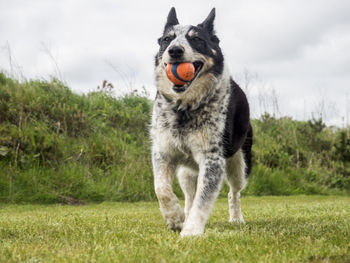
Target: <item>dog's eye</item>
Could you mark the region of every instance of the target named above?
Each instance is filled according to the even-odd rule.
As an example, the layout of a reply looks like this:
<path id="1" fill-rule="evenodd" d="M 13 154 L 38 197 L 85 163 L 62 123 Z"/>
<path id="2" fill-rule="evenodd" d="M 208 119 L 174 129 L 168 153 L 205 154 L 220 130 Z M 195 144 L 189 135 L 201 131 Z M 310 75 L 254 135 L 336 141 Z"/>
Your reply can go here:
<path id="1" fill-rule="evenodd" d="M 165 37 L 164 39 L 163 37 L 163 42 L 169 42 L 171 40 L 170 37 Z"/>
<path id="2" fill-rule="evenodd" d="M 198 37 L 193 37 L 192 39 L 197 42 L 202 41 L 202 39 Z"/>
<path id="3" fill-rule="evenodd" d="M 199 46 L 206 46 L 206 44 L 205 40 L 204 40 L 201 38 L 197 36 L 195 36 L 191 38 L 191 41 L 195 44 Z"/>

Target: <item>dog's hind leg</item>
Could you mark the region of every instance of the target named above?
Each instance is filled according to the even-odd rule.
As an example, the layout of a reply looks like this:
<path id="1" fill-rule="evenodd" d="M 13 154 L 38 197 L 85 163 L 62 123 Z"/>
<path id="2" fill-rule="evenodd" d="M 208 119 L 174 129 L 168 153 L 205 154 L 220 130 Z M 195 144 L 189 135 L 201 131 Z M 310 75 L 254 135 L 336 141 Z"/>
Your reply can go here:
<path id="1" fill-rule="evenodd" d="M 154 174 L 154 180 L 155 190 L 159 203 L 161 212 L 164 219 L 169 228 L 175 231 L 180 231 L 182 228 L 184 220 L 184 213 L 180 205 L 177 197 L 174 193 L 172 188 L 172 184 L 176 168 L 174 164 L 168 162 L 168 158 L 159 153 L 152 153 L 152 159 Z"/>
<path id="2" fill-rule="evenodd" d="M 178 176 L 179 183 L 184 194 L 185 198 L 185 206 L 184 210 L 186 219 L 188 218 L 189 212 L 192 206 L 196 191 L 198 172 L 195 171 L 187 167 L 183 166 L 181 166 L 178 170 L 177 176 Z"/>
<path id="3" fill-rule="evenodd" d="M 230 217 L 229 220 L 231 222 L 237 222 L 244 223 L 243 214 L 242 216 L 240 201 L 240 193 L 246 185 L 246 166 L 243 153 L 240 149 L 234 156 L 227 160 L 227 179 L 230 189 L 228 196 L 229 210 Z"/>

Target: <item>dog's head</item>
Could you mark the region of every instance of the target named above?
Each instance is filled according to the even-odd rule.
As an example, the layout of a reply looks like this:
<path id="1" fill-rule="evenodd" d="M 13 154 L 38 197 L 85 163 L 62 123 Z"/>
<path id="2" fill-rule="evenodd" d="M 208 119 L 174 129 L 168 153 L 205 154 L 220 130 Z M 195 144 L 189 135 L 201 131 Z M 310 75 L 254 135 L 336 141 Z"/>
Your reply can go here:
<path id="1" fill-rule="evenodd" d="M 215 9 L 213 8 L 207 18 L 201 23 L 196 26 L 188 25 L 184 26 L 179 24 L 176 14 L 175 8 L 171 8 L 164 28 L 163 35 L 158 41 L 160 47 L 155 59 L 156 65 L 156 80 L 159 91 L 173 101 L 182 104 L 187 104 L 183 107 L 194 106 L 189 104 L 198 103 L 206 95 L 210 92 L 214 84 L 223 71 L 224 64 L 223 57 L 219 44 L 219 40 L 215 33 L 213 24 L 215 17 Z M 175 85 L 166 77 L 166 68 L 169 63 L 192 62 L 195 68 L 195 75 L 194 79 L 182 86 Z"/>

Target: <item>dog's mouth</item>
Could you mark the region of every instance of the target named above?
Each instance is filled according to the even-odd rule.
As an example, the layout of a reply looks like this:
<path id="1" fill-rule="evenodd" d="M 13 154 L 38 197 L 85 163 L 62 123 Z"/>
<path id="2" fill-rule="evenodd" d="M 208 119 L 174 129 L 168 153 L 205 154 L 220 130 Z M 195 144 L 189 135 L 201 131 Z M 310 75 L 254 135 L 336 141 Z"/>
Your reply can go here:
<path id="1" fill-rule="evenodd" d="M 199 61 L 195 61 L 192 63 L 195 69 L 195 73 L 193 79 L 185 84 L 183 85 L 175 85 L 173 86 L 173 90 L 177 93 L 181 93 L 187 90 L 188 88 L 197 77 L 199 73 L 203 67 L 204 63 L 203 62 L 198 60 Z M 165 67 L 167 66 L 166 62 L 165 64 L 164 62 Z"/>

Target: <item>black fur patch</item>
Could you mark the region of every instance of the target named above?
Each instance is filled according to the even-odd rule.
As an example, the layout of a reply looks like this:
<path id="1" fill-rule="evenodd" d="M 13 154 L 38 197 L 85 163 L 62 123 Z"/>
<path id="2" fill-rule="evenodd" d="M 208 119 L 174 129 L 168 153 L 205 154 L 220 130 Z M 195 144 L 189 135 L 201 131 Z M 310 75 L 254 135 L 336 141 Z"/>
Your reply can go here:
<path id="1" fill-rule="evenodd" d="M 169 36 L 167 35 L 170 30 L 176 25 L 179 24 L 177 17 L 176 12 L 174 7 L 172 7 L 168 15 L 167 20 L 167 21 L 164 27 L 163 35 L 162 37 L 158 39 L 158 43 L 160 46 L 159 52 L 156 54 L 155 59 L 155 66 L 158 66 L 160 58 L 171 42 L 176 36 L 175 35 L 171 36 Z"/>
<path id="2" fill-rule="evenodd" d="M 228 158 L 232 156 L 241 148 L 242 148 L 247 166 L 247 176 L 250 172 L 251 168 L 251 150 L 253 139 L 253 134 L 252 129 L 249 118 L 249 107 L 246 96 L 239 86 L 231 79 L 231 93 L 229 101 L 227 116 L 223 138 L 224 157 Z"/>
<path id="3" fill-rule="evenodd" d="M 175 37 L 176 39 L 176 35 L 175 34 L 172 36 L 167 36 L 167 32 L 172 29 L 168 26 L 167 30 L 166 28 L 164 34 L 160 39 L 159 37 L 158 42 L 160 47 L 158 52 L 155 57 L 155 65 L 156 67 L 159 65 L 159 61 L 161 58 L 164 52 L 170 44 Z"/>
<path id="4" fill-rule="evenodd" d="M 213 193 L 216 192 L 223 173 L 224 172 L 222 168 L 223 167 L 219 162 L 211 160 L 209 160 L 206 165 L 206 167 L 203 185 L 204 183 L 204 190 L 202 191 L 201 200 L 199 204 L 199 208 L 201 208 L 204 204 L 207 199 L 210 199 Z"/>
<path id="5" fill-rule="evenodd" d="M 213 58 L 214 62 L 214 66 L 210 69 L 214 74 L 216 76 L 220 75 L 223 71 L 224 63 L 224 59 L 221 50 L 219 46 L 219 40 L 213 31 L 209 31 L 202 27 L 197 26 L 193 26 L 189 29 L 189 33 L 192 29 L 192 31 L 196 32 L 196 35 L 192 37 L 187 34 L 186 37 L 191 47 L 197 52 L 207 56 Z M 215 50 L 214 54 L 212 50 Z"/>
<path id="6" fill-rule="evenodd" d="M 242 150 L 244 154 L 245 161 L 247 168 L 246 173 L 246 177 L 248 177 L 251 171 L 252 167 L 252 152 L 253 136 L 253 130 L 251 125 L 249 122 L 249 125 L 246 139 L 243 144 L 242 149 Z"/>

